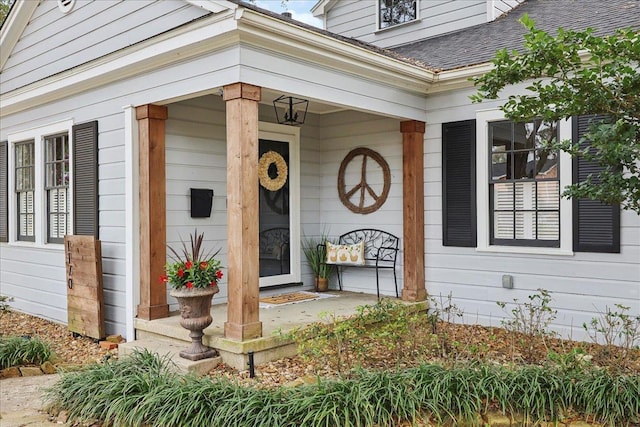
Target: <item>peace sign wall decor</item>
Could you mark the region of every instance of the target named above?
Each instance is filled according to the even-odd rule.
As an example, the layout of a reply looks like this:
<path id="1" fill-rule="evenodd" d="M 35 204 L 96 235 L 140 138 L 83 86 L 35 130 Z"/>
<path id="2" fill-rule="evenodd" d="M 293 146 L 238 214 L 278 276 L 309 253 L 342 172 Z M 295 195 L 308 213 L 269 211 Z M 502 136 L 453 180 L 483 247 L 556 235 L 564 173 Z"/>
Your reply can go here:
<path id="1" fill-rule="evenodd" d="M 382 156 L 377 152 L 368 148 L 362 147 L 354 149 L 347 154 L 341 163 L 338 175 L 338 192 L 341 202 L 350 210 L 355 213 L 364 214 L 368 214 L 376 211 L 385 203 L 390 189 L 390 169 L 388 164 Z M 367 182 L 367 171 L 369 159 L 377 163 L 382 172 L 383 178 L 383 187 L 381 193 L 377 194 L 374 190 Z M 361 156 L 360 182 L 353 187 L 347 190 L 345 183 L 345 173 L 348 166 L 352 161 L 360 159 Z M 352 202 L 351 198 L 357 198 L 356 202 Z"/>

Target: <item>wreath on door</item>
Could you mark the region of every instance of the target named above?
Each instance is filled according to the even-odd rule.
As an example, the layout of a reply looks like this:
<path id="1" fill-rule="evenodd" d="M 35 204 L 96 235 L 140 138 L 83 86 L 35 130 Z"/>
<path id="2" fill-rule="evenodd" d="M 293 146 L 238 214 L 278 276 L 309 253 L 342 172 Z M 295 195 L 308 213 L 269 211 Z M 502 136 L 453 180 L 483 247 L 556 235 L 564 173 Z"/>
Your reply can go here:
<path id="1" fill-rule="evenodd" d="M 258 174 L 260 185 L 270 191 L 278 191 L 285 185 L 288 175 L 288 167 L 286 162 L 282 155 L 274 151 L 271 150 L 266 152 L 260 157 L 258 167 Z M 275 175 L 273 178 L 270 173 L 270 169 L 275 171 Z"/>

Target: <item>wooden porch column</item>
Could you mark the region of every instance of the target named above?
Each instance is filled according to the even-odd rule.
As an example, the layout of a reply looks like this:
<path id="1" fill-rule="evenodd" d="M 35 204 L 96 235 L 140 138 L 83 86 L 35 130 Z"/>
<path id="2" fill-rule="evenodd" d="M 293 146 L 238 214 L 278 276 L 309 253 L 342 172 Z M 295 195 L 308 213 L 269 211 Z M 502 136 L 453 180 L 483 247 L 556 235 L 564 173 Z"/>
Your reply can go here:
<path id="1" fill-rule="evenodd" d="M 258 155 L 258 103 L 261 98 L 261 88 L 243 83 L 237 83 L 223 87 L 223 98 L 226 102 L 227 162 L 228 271 L 228 317 L 225 326 L 225 338 L 242 341 L 262 336 L 262 324 L 259 320 L 259 253 L 258 236 L 259 232 Z"/>
<path id="2" fill-rule="evenodd" d="M 404 283 L 402 293 L 402 299 L 406 301 L 421 301 L 426 299 L 427 295 L 425 286 L 424 215 L 424 170 L 423 161 L 424 151 L 423 147 L 424 141 L 425 123 L 413 120 L 401 122 L 401 129 L 403 140 L 403 233 L 404 255 Z"/>
<path id="3" fill-rule="evenodd" d="M 139 129 L 139 203 L 140 225 L 140 303 L 137 310 L 139 318 L 149 320 L 169 317 L 169 307 L 166 296 L 166 286 L 159 284 L 159 277 L 163 274 L 166 261 L 166 194 L 165 165 L 165 121 L 168 116 L 167 107 L 149 104 L 137 107 L 136 113 Z"/>

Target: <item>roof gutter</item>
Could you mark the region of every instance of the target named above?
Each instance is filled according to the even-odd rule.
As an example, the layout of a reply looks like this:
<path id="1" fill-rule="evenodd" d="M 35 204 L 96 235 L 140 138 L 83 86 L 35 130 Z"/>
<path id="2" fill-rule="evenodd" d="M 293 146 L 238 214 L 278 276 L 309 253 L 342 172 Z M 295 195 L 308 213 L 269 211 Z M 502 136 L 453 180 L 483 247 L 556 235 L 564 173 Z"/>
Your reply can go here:
<path id="1" fill-rule="evenodd" d="M 428 93 L 435 93 L 471 87 L 474 86 L 473 78 L 481 76 L 485 74 L 489 71 L 494 68 L 493 63 L 484 63 L 463 68 L 443 71 L 436 74 L 433 84 L 428 90 Z"/>
<path id="2" fill-rule="evenodd" d="M 481 76 L 492 70 L 494 67 L 493 63 L 488 62 L 486 63 L 478 64 L 462 68 L 443 71 L 436 74 L 432 84 L 429 88 L 427 93 L 436 93 L 474 86 L 473 79 Z M 578 53 L 582 63 L 587 64 L 591 59 L 591 53 L 587 50 L 583 50 Z"/>

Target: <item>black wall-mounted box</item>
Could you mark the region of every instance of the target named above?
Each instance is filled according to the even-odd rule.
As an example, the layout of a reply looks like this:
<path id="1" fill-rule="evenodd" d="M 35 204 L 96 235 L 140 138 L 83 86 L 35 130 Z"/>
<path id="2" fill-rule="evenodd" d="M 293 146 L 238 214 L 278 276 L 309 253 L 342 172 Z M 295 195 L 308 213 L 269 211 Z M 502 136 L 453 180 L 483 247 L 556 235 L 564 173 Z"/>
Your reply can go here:
<path id="1" fill-rule="evenodd" d="M 191 188 L 191 218 L 205 218 L 211 216 L 212 204 L 213 196 L 214 194 L 213 189 L 203 189 Z"/>

